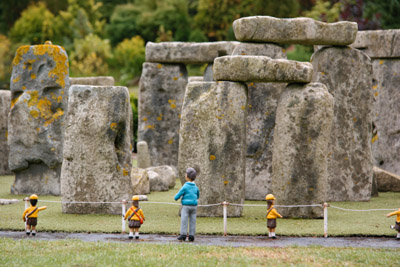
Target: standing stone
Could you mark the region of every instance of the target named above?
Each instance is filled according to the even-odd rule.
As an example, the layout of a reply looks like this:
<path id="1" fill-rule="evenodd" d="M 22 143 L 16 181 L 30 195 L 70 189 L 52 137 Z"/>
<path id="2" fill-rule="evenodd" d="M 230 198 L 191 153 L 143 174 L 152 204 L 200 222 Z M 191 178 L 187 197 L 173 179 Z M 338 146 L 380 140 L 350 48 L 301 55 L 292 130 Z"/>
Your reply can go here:
<path id="1" fill-rule="evenodd" d="M 246 154 L 246 187 L 246 199 L 253 200 L 265 200 L 266 193 L 270 191 L 272 168 L 272 152 L 273 138 L 275 123 L 275 118 L 277 103 L 281 94 L 286 87 L 286 83 L 257 83 L 252 82 L 247 83 L 248 93 L 247 126 L 246 124 L 247 151 Z M 240 43 L 233 52 L 232 55 L 254 55 L 267 56 L 273 58 L 286 58 L 285 50 L 280 46 L 272 44 L 244 43 Z"/>
<path id="2" fill-rule="evenodd" d="M 328 91 L 325 85 L 318 83 L 305 84 L 307 85 L 292 84 L 287 86 L 279 101 L 276 116 L 272 165 L 273 172 L 272 191 L 276 198 L 276 205 L 298 205 L 321 204 L 326 201 L 327 193 L 327 164 L 328 144 L 333 116 L 333 97 Z M 323 216 L 323 209 L 319 207 L 284 208 L 280 207 L 279 212 L 285 217 L 319 218 Z"/>
<path id="3" fill-rule="evenodd" d="M 370 58 L 362 52 L 348 47 L 325 47 L 313 54 L 311 60 L 315 70 L 313 80 L 325 84 L 330 92 L 334 97 L 334 118 L 329 142 L 328 167 L 328 201 L 367 201 L 371 198 L 372 172 L 371 133 L 372 129 L 371 112 L 373 103 L 372 78 L 372 67 Z"/>
<path id="4" fill-rule="evenodd" d="M 351 46 L 354 48 L 360 49 L 370 57 L 375 59 L 378 58 L 400 58 L 400 29 L 394 29 L 390 30 L 384 30 L 362 31 L 358 31 L 357 36 L 354 42 Z"/>
<path id="5" fill-rule="evenodd" d="M 211 63 L 209 64 L 208 64 L 204 72 L 203 81 L 206 82 L 211 82 L 215 81 L 213 75 L 213 64 Z"/>
<path id="6" fill-rule="evenodd" d="M 43 195 L 47 194 L 60 195 L 60 176 L 63 148 L 63 133 L 65 112 L 67 108 L 67 91 L 69 87 L 69 80 L 68 57 L 63 47 L 52 45 L 47 41 L 45 45 L 21 46 L 17 51 L 13 63 L 11 82 L 11 106 L 9 117 L 8 143 L 10 148 L 9 159 L 9 167 L 16 175 L 15 181 L 11 188 L 11 194 L 27 194 L 34 193 Z"/>
<path id="7" fill-rule="evenodd" d="M 129 94 L 126 87 L 108 87 L 75 85 L 70 88 L 69 93 L 68 113 L 66 121 L 66 126 L 61 181 L 62 202 L 76 201 L 88 202 L 116 202 L 126 199 L 130 199 L 133 193 L 131 181 L 131 159 L 129 129 Z M 63 213 L 96 213 L 121 214 L 121 204 L 67 204 L 63 203 L 62 208 Z"/>
<path id="8" fill-rule="evenodd" d="M 137 164 L 138 168 L 146 169 L 147 168 L 151 166 L 151 162 L 148 147 L 147 142 L 143 141 L 139 141 L 137 144 Z"/>
<path id="9" fill-rule="evenodd" d="M 145 195 L 150 193 L 150 185 L 148 173 L 145 169 L 133 167 L 131 173 L 131 179 L 133 191 L 134 196 L 135 195 Z"/>
<path id="10" fill-rule="evenodd" d="M 187 83 L 187 73 L 185 65 L 173 65 L 154 63 L 144 63 L 139 88 L 139 120 L 138 137 L 139 141 L 146 141 L 148 145 L 153 166 L 168 165 L 177 166 L 179 141 L 179 130 L 181 111 L 185 90 Z"/>
<path id="11" fill-rule="evenodd" d="M 9 149 L 7 140 L 8 138 L 8 114 L 10 110 L 11 96 L 11 91 L 7 90 L 0 90 L 0 175 L 6 175 L 11 174 L 8 163 L 9 157 Z"/>
<path id="12" fill-rule="evenodd" d="M 374 165 L 385 170 L 400 176 L 400 57 L 396 59 L 372 59 L 375 83 L 372 87 L 375 100 L 373 107 L 372 118 L 374 125 L 372 141 L 372 150 L 374 161 Z"/>
<path id="13" fill-rule="evenodd" d="M 98 76 L 94 77 L 71 77 L 70 80 L 71 85 L 82 85 L 101 86 L 114 86 L 115 82 L 113 77 L 111 76 Z"/>
<path id="14" fill-rule="evenodd" d="M 301 44 L 308 45 L 349 45 L 355 41 L 358 28 L 357 23 L 353 22 L 344 21 L 333 23 L 326 23 L 314 20 L 310 18 L 303 18 L 283 19 L 267 16 L 253 16 L 238 19 L 233 22 L 233 28 L 236 39 L 240 41 L 266 42 L 273 43 Z"/>
<path id="15" fill-rule="evenodd" d="M 184 184 L 185 171 L 189 166 L 196 169 L 198 174 L 195 181 L 200 190 L 199 205 L 222 203 L 222 201 L 243 204 L 245 195 L 245 166 L 246 144 L 246 131 L 245 127 L 247 98 L 247 89 L 244 84 L 232 82 L 194 82 L 187 85 L 184 105 L 182 109 L 182 116 L 180 132 L 179 165 L 179 177 Z M 222 209 L 219 205 L 210 207 L 199 207 L 196 215 L 209 217 L 222 216 Z M 242 207 L 234 206 L 228 206 L 228 216 L 236 217 L 242 215 Z"/>

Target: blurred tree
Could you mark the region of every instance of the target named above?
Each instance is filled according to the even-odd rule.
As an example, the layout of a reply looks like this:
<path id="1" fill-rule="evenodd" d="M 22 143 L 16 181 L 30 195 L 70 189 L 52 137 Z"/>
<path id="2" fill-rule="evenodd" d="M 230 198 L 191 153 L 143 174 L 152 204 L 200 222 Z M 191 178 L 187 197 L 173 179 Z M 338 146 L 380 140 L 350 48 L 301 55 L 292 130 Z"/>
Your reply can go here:
<path id="1" fill-rule="evenodd" d="M 247 16 L 266 15 L 277 17 L 293 17 L 299 14 L 299 5 L 297 0 L 283 0 L 279 1 L 271 0 L 199 0 L 198 8 L 198 12 L 194 19 L 196 28 L 202 29 L 210 41 L 217 41 L 226 40 L 233 22 L 236 19 Z"/>
<path id="2" fill-rule="evenodd" d="M 111 16 L 117 6 L 126 4 L 131 3 L 134 1 L 132 0 L 96 0 L 96 2 L 101 2 L 102 4 L 99 10 L 102 15 L 102 17 L 101 18 L 105 20 L 107 25 L 110 22 Z"/>
<path id="3" fill-rule="evenodd" d="M 9 37 L 13 43 L 34 44 L 43 44 L 46 40 L 50 40 L 56 43 L 61 39 L 61 32 L 62 26 L 60 20 L 55 17 L 46 7 L 44 3 L 38 3 L 30 6 L 22 12 L 21 17 L 16 21 L 14 25 L 10 31 Z"/>
<path id="4" fill-rule="evenodd" d="M 374 22 L 378 24 L 380 28 L 387 29 L 400 29 L 400 0 L 387 0 L 383 1 L 369 0 L 365 0 L 364 17 L 369 21 Z"/>
<path id="5" fill-rule="evenodd" d="M 340 10 L 341 12 L 341 6 L 340 2 L 335 3 L 333 4 L 328 0 L 317 0 L 315 5 L 313 6 L 311 10 L 307 11 L 306 11 L 302 14 L 306 17 L 312 18 L 319 21 L 328 22 L 335 22 L 339 20 Z"/>
<path id="6" fill-rule="evenodd" d="M 206 36 L 202 31 L 198 29 L 193 29 L 195 30 L 192 30 L 189 36 L 189 41 L 192 42 L 207 42 L 208 40 Z"/>
<path id="7" fill-rule="evenodd" d="M 110 39 L 112 44 L 115 45 L 123 40 L 132 36 L 139 33 L 140 31 L 137 25 L 136 21 L 140 14 L 137 8 L 132 4 L 126 4 L 124 5 L 120 5 L 116 6 L 112 15 L 110 19 L 110 24 L 106 24 L 106 30 L 107 34 Z"/>
<path id="8" fill-rule="evenodd" d="M 114 51 L 114 57 L 116 65 L 120 68 L 121 76 L 121 80 L 125 81 L 130 80 L 141 75 L 142 65 L 145 61 L 145 49 L 144 40 L 139 36 L 135 36 L 130 39 L 126 39 L 122 42 L 117 45 Z"/>
<path id="9" fill-rule="evenodd" d="M 5 36 L 0 34 L 0 88 L 7 88 L 11 74 L 11 67 L 12 55 L 10 52 L 11 41 Z"/>
<path id="10" fill-rule="evenodd" d="M 98 36 L 90 32 L 85 38 L 81 39 L 75 39 L 73 49 L 70 54 L 71 66 L 71 70 L 72 76 L 83 76 L 104 75 L 108 74 L 108 60 L 112 57 L 111 51 L 111 47 L 108 40 L 103 40 Z"/>

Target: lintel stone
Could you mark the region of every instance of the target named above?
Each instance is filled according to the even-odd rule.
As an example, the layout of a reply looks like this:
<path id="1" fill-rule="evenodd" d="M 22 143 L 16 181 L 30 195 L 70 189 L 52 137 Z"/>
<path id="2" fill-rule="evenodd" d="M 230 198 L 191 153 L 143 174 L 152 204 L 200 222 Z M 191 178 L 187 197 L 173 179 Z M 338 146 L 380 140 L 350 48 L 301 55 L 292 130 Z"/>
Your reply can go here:
<path id="1" fill-rule="evenodd" d="M 365 53 L 372 58 L 400 58 L 400 29 L 396 29 L 394 30 L 384 30 L 362 31 L 358 31 L 355 41 L 351 46 L 361 50 Z"/>

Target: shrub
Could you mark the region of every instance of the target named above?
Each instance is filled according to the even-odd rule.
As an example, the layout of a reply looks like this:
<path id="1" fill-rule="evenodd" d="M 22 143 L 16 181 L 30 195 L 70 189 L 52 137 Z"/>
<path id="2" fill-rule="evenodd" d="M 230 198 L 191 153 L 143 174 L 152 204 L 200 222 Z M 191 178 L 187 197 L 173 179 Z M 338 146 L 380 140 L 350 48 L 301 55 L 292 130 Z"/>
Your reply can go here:
<path id="1" fill-rule="evenodd" d="M 11 43 L 9 39 L 5 36 L 0 34 L 0 88 L 4 88 L 8 87 L 9 80 L 11 75 L 11 66 L 12 56 L 10 48 Z"/>
<path id="2" fill-rule="evenodd" d="M 144 40 L 139 36 L 135 36 L 130 39 L 126 39 L 117 45 L 115 49 L 114 56 L 116 64 L 120 67 L 121 71 L 121 75 L 123 76 L 121 80 L 131 79 L 137 77 L 141 75 L 142 65 L 145 61 L 145 49 Z"/>
<path id="3" fill-rule="evenodd" d="M 111 57 L 111 47 L 108 40 L 103 40 L 98 36 L 94 34 L 89 34 L 83 39 L 74 39 L 74 51 L 71 52 L 71 72 L 75 75 L 81 75 L 85 76 L 96 75 L 106 75 L 108 72 L 108 61 Z"/>

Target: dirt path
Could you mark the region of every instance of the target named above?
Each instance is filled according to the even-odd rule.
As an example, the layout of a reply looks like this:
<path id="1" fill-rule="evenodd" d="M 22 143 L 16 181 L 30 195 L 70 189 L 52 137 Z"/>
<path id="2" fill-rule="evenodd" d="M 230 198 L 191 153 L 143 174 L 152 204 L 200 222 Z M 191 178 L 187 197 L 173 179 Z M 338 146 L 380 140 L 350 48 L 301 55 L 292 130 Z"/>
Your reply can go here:
<path id="1" fill-rule="evenodd" d="M 198 235 L 193 243 L 186 242 L 186 244 L 243 247 L 253 246 L 260 247 L 276 247 L 299 246 L 305 247 L 310 246 L 337 247 L 357 247 L 380 248 L 400 248 L 400 241 L 393 238 L 353 237 L 332 237 L 328 238 L 316 237 L 278 237 L 278 239 L 273 240 L 263 236 L 216 236 Z M 61 233 L 39 232 L 36 237 L 28 236 L 23 232 L 7 231 L 0 231 L 0 238 L 26 239 L 49 240 L 74 239 L 85 241 L 94 242 L 98 241 L 103 242 L 119 242 L 126 243 L 131 242 L 161 244 L 180 244 L 175 235 L 164 235 L 142 234 L 139 240 L 129 240 L 127 234 L 81 233 Z"/>

